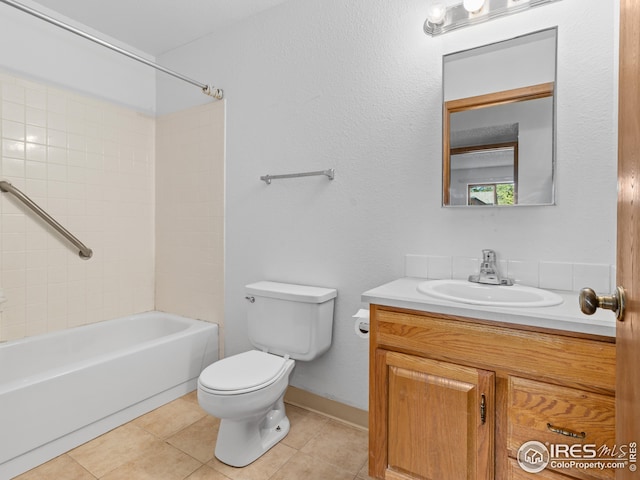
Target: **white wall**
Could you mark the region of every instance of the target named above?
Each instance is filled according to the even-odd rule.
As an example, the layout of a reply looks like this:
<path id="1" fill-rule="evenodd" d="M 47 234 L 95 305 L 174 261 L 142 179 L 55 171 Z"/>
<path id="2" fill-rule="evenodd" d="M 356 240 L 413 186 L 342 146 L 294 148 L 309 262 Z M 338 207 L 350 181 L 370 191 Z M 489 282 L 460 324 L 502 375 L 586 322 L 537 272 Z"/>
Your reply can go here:
<path id="1" fill-rule="evenodd" d="M 616 47 L 618 2 L 568 0 L 431 39 L 421 32 L 427 6 L 423 0 L 295 0 L 162 56 L 158 62 L 224 87 L 227 100 L 225 311 L 228 354 L 248 349 L 243 285 L 264 278 L 338 288 L 333 348 L 318 361 L 298 365 L 292 384 L 364 409 L 367 405 L 367 343 L 353 335 L 352 314 L 359 306 L 362 291 L 402 275 L 405 253 L 476 257 L 481 248 L 494 248 L 502 258 L 614 264 L 616 184 Z M 557 206 L 474 210 L 440 208 L 442 55 L 501 40 L 558 24 Z M 0 4 L 0 67 L 147 112 L 155 111 L 154 71 Z M 212 101 L 176 80 L 158 74 L 157 106 L 162 114 Z M 313 178 L 283 181 L 267 186 L 257 178 L 266 173 L 286 173 L 336 167 L 337 179 Z M 46 268 L 55 279 L 64 270 Z M 108 263 L 109 284 L 117 277 Z M 114 305 L 107 293 L 104 305 Z M 598 217 L 598 229 L 589 226 Z"/>
<path id="2" fill-rule="evenodd" d="M 156 100 L 155 71 L 148 67 L 16 9 L 5 4 L 0 4 L 0 43 L 3 47 L 0 56 L 0 68 L 34 80 L 80 92 L 146 113 L 154 113 Z M 27 0 L 20 1 L 26 5 L 104 40 L 152 60 L 149 56 L 113 39 Z"/>
<path id="3" fill-rule="evenodd" d="M 339 291 L 335 316 L 333 348 L 318 361 L 297 365 L 293 385 L 366 409 L 368 344 L 354 335 L 351 316 L 360 305 L 361 292 L 403 275 L 403 256 L 407 253 L 478 257 L 481 248 L 494 248 L 502 258 L 614 264 L 616 187 L 616 148 L 615 127 L 617 2 L 567 0 L 432 39 L 421 33 L 427 6 L 423 0 L 295 0 L 163 56 L 158 61 L 178 70 L 187 70 L 226 89 L 226 243 L 225 310 L 227 354 L 248 349 L 243 286 L 260 278 L 334 287 Z M 558 25 L 557 206 L 474 210 L 441 208 L 441 55 Z M 195 92 L 180 89 L 173 80 L 158 78 L 158 111 L 168 112 L 209 101 Z M 316 178 L 275 181 L 269 187 L 259 180 L 259 175 L 321 169 L 336 167 L 336 179 Z M 592 218 L 598 218 L 598 228 L 591 228 Z"/>

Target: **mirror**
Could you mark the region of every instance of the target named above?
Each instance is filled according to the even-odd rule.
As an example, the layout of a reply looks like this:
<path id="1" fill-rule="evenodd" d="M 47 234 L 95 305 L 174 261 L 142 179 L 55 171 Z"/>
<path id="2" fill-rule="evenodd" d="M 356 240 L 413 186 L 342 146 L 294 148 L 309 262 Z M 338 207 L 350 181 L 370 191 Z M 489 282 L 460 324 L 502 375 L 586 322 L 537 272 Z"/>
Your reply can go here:
<path id="1" fill-rule="evenodd" d="M 557 29 L 553 28 L 502 42 L 444 56 L 443 67 L 444 102 L 443 109 L 443 206 L 498 206 L 553 205 L 554 199 L 555 133 L 554 129 L 555 107 L 556 43 Z"/>

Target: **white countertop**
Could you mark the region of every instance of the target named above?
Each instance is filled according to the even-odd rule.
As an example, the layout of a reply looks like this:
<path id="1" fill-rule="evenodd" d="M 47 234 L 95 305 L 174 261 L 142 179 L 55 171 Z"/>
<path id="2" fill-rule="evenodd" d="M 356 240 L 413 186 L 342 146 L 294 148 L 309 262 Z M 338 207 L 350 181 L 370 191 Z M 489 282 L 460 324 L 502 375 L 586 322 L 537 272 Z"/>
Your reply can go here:
<path id="1" fill-rule="evenodd" d="M 496 321 L 520 325 L 611 337 L 616 336 L 616 320 L 613 312 L 600 309 L 593 315 L 587 316 L 580 311 L 577 292 L 553 291 L 563 298 L 563 303 L 556 306 L 531 308 L 483 306 L 447 301 L 426 295 L 417 290 L 417 285 L 426 280 L 423 278 L 404 277 L 364 292 L 361 297 L 363 302 L 387 306 L 487 320 Z"/>

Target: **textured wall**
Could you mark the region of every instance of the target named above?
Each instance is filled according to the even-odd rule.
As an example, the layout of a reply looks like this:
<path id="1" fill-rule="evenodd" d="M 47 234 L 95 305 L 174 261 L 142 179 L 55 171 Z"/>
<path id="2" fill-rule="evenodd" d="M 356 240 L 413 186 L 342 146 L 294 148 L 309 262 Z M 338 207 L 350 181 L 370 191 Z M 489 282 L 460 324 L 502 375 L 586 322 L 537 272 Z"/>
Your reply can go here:
<path id="1" fill-rule="evenodd" d="M 0 44 L 4 45 L 0 59 L 0 67 L 28 78 L 84 93 L 147 113 L 155 113 L 156 95 L 155 71 L 150 68 L 48 23 L 27 14 L 5 4 L 0 4 Z M 111 43 L 150 59 L 155 59 L 124 44 L 49 10 L 40 4 L 24 0 L 22 3 Z"/>
<path id="2" fill-rule="evenodd" d="M 615 261 L 616 141 L 615 137 L 617 2 L 567 0 L 433 39 L 421 33 L 427 5 L 423 0 L 295 0 L 167 54 L 158 60 L 172 68 L 185 69 L 226 89 L 226 237 L 225 312 L 227 354 L 249 349 L 243 285 L 264 278 L 338 288 L 333 347 L 321 360 L 297 366 L 291 383 L 299 387 L 363 408 L 367 406 L 367 343 L 354 335 L 351 316 L 359 306 L 362 291 L 402 275 L 405 253 L 477 257 L 481 248 L 494 248 L 502 258 L 611 264 Z M 441 208 L 441 91 L 442 55 L 558 25 L 557 207 L 474 210 Z M 207 101 L 196 92 L 179 90 L 172 81 L 158 78 L 158 110 L 165 113 Z M 318 169 L 336 167 L 336 179 L 313 178 L 275 182 L 267 187 L 258 176 Z M 585 212 L 600 222 L 593 230 Z"/>

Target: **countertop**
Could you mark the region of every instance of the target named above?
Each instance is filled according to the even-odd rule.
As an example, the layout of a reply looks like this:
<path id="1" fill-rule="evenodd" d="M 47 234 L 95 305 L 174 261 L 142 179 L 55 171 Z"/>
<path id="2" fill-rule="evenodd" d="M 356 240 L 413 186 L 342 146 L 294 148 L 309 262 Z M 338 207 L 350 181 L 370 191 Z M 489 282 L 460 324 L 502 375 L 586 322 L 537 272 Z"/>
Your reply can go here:
<path id="1" fill-rule="evenodd" d="M 563 298 L 563 303 L 556 306 L 531 308 L 483 306 L 447 301 L 426 295 L 417 290 L 417 285 L 426 280 L 423 278 L 404 277 L 364 292 L 361 297 L 363 302 L 386 306 L 487 320 L 531 327 L 550 329 L 616 338 L 616 320 L 613 312 L 600 309 L 593 315 L 587 316 L 580 311 L 577 292 L 553 291 Z"/>

